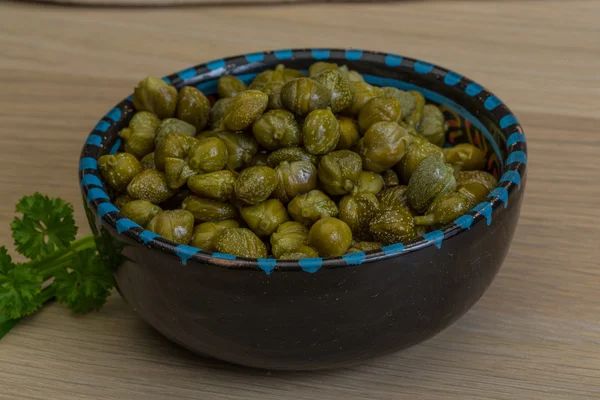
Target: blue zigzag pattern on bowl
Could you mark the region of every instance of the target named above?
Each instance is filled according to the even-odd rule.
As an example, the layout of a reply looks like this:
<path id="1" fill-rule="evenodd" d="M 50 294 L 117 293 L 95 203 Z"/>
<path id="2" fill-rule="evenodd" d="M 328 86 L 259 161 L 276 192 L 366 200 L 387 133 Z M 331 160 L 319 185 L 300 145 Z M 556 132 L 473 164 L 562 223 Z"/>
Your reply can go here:
<path id="1" fill-rule="evenodd" d="M 488 197 L 489 201 L 478 204 L 466 214 L 456 219 L 453 225 L 443 230 L 435 230 L 422 236 L 425 241 L 440 248 L 447 234 L 454 232 L 455 228 L 468 229 L 476 222 L 479 215 L 486 219 L 487 225 L 492 224 L 493 202 L 498 200 L 507 208 L 510 187 L 521 189 L 521 176 L 518 168 L 527 163 L 527 154 L 519 146 L 526 143 L 517 119 L 503 104 L 501 100 L 489 93 L 481 85 L 467 80 L 461 75 L 422 61 L 406 59 L 402 56 L 393 54 L 373 53 L 355 49 L 343 50 L 344 58 L 349 61 L 356 61 L 366 57 L 377 58 L 389 67 L 413 68 L 417 73 L 424 74 L 435 73 L 447 86 L 456 86 L 464 82 L 464 92 L 471 97 L 478 96 L 487 110 L 499 113 L 499 126 L 503 131 L 515 126 L 505 144 L 509 152 L 504 165 L 507 169 L 499 180 L 499 186 L 493 190 Z M 126 233 L 149 245 L 156 239 L 165 240 L 155 233 L 144 229 L 132 221 L 121 216 L 118 209 L 111 203 L 108 195 L 103 189 L 103 184 L 99 174 L 97 162 L 94 157 L 85 156 L 80 159 L 79 169 L 82 187 L 87 188 L 87 201 L 96 207 L 100 220 L 110 213 L 118 213 L 115 225 L 119 233 Z M 226 67 L 229 61 L 237 64 L 262 62 L 269 54 L 279 60 L 292 59 L 297 52 L 306 53 L 306 50 L 283 49 L 270 52 L 260 52 L 232 58 L 215 60 L 202 65 L 186 69 L 162 79 L 171 84 L 174 77 L 183 81 L 192 80 L 202 70 L 216 71 Z M 486 127 L 462 107 L 437 93 L 402 81 L 366 75 L 365 79 L 368 83 L 384 86 L 393 86 L 405 90 L 421 90 L 427 99 L 451 106 L 480 130 L 500 157 L 500 152 Z M 103 144 L 104 137 L 98 134 L 107 132 L 112 126 L 120 121 L 124 114 L 119 107 L 114 107 L 96 125 L 86 140 L 86 147 L 99 149 Z M 348 265 L 360 265 L 373 256 L 382 253 L 387 257 L 396 255 L 413 247 L 410 243 L 408 249 L 402 242 L 382 247 L 380 251 L 351 253 L 339 257 Z M 184 265 L 191 258 L 198 254 L 224 260 L 233 260 L 237 259 L 234 255 L 219 253 L 207 253 L 198 248 L 186 245 L 172 245 L 173 253 L 179 257 Z M 323 265 L 324 260 L 320 258 L 297 260 L 296 264 L 304 271 L 315 274 Z M 279 262 L 271 258 L 261 258 L 257 260 L 258 268 L 269 274 L 276 268 Z M 337 52 L 341 50 L 319 49 L 311 49 L 310 54 L 314 60 L 325 60 L 330 58 L 332 52 Z M 196 86 L 208 94 L 216 92 L 217 86 L 217 78 L 200 83 Z M 258 73 L 237 75 L 241 80 L 247 83 L 251 82 Z M 109 154 L 115 154 L 121 147 L 121 139 L 117 139 L 110 149 Z M 132 95 L 125 100 L 132 104 Z"/>

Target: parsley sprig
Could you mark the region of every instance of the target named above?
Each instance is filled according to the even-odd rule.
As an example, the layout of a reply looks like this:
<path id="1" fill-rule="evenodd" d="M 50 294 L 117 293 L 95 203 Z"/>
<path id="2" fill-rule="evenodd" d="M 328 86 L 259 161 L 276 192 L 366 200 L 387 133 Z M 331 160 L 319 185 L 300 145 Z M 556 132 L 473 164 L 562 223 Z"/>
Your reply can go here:
<path id="1" fill-rule="evenodd" d="M 80 313 L 101 309 L 114 286 L 114 282 L 110 268 L 102 257 L 98 254 L 94 237 L 89 235 L 75 241 L 77 230 L 73 216 L 73 206 L 59 198 L 52 198 L 36 193 L 31 196 L 25 196 L 17 203 L 16 211 L 23 216 L 14 218 L 11 227 L 16 251 L 31 260 L 24 263 L 14 263 L 5 246 L 0 247 L 0 339 L 17 324 L 20 319 L 35 312 L 46 303 L 54 299 L 64 304 L 72 311 Z"/>

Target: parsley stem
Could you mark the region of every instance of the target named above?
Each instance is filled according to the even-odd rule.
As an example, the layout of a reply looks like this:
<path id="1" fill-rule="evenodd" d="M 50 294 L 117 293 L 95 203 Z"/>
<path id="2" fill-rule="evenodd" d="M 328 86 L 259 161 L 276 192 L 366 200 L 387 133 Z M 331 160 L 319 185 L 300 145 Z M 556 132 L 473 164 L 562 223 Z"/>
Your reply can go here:
<path id="1" fill-rule="evenodd" d="M 55 262 L 66 256 L 70 256 L 75 253 L 82 250 L 95 247 L 94 235 L 89 235 L 72 242 L 67 248 L 62 249 L 58 249 L 43 258 L 29 262 L 28 266 L 36 269 L 41 273 L 47 268 L 56 266 Z"/>
<path id="2" fill-rule="evenodd" d="M 10 319 L 5 316 L 0 316 L 0 340 L 12 329 L 24 318 Z M 38 296 L 40 307 L 41 307 L 50 301 L 55 297 L 56 292 L 55 288 L 51 287 L 54 285 L 49 285 L 43 289 Z"/>

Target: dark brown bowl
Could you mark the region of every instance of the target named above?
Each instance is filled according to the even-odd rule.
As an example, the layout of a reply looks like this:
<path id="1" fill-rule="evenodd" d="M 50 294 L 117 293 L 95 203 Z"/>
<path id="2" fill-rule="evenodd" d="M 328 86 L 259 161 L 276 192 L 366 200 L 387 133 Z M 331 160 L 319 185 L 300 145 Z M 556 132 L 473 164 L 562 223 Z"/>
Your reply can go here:
<path id="1" fill-rule="evenodd" d="M 168 338 L 198 353 L 249 366 L 271 369 L 304 370 L 345 366 L 411 346 L 436 334 L 458 319 L 482 296 L 498 271 L 507 253 L 517 224 L 525 186 L 527 154 L 525 138 L 517 119 L 499 99 L 480 85 L 458 74 L 428 63 L 395 55 L 357 50 L 304 49 L 248 54 L 202 64 L 163 78 L 179 88 L 185 85 L 197 86 L 206 94 L 215 94 L 218 76 L 232 74 L 247 82 L 261 72 L 280 63 L 303 70 L 318 59 L 345 64 L 364 75 L 367 82 L 377 85 L 420 90 L 428 100 L 442 106 L 450 126 L 447 138 L 448 145 L 469 142 L 486 151 L 488 156 L 487 170 L 499 178 L 499 183 L 486 200 L 441 230 L 435 230 L 409 243 L 391 245 L 375 251 L 325 259 L 318 258 L 295 261 L 277 261 L 273 259 L 245 259 L 226 254 L 205 252 L 199 249 L 170 242 L 124 218 L 110 201 L 105 184 L 97 168 L 97 158 L 120 149 L 119 131 L 126 126 L 134 112 L 130 97 L 121 102 L 99 121 L 82 149 L 79 172 L 84 202 L 92 231 L 102 239 L 102 254 L 115 265 L 115 276 L 120 293 L 139 315 Z"/>

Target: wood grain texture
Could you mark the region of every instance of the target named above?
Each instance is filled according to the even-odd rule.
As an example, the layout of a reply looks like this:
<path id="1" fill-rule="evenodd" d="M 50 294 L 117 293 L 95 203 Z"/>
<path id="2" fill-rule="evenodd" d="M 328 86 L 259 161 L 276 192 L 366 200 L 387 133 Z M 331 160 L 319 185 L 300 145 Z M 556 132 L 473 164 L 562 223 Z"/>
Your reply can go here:
<path id="1" fill-rule="evenodd" d="M 411 349 L 352 368 L 316 373 L 283 373 L 249 370 L 194 356 L 162 338 L 135 316 L 115 293 L 102 311 L 80 319 L 54 303 L 25 321 L 0 342 L 0 399 L 220 399 L 413 399 L 436 400 L 504 399 L 577 400 L 600 398 L 600 186 L 598 182 L 600 78 L 600 4 L 595 1 L 451 1 L 447 0 L 380 4 L 154 9 L 74 9 L 13 3 L 0 3 L 0 193 L 0 241 L 11 243 L 9 227 L 17 198 L 37 190 L 73 201 L 82 235 L 88 233 L 80 199 L 76 170 L 80 148 L 95 122 L 147 74 L 163 75 L 197 63 L 229 55 L 269 49 L 310 46 L 353 47 L 393 52 L 427 60 L 460 72 L 484 84 L 505 101 L 520 118 L 527 135 L 530 154 L 528 188 L 517 233 L 502 270 L 487 293 L 465 317 L 437 337 Z"/>

